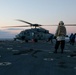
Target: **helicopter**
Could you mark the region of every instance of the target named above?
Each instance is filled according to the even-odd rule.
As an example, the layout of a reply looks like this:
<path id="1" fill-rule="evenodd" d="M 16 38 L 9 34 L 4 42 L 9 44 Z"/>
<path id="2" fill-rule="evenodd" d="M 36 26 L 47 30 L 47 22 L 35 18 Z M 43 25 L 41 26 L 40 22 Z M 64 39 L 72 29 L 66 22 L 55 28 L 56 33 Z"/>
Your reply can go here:
<path id="1" fill-rule="evenodd" d="M 49 30 L 47 30 L 41 27 L 42 26 L 59 26 L 57 25 L 48 25 L 34 24 L 23 20 L 17 19 L 16 20 L 27 24 L 29 25 L 17 26 L 9 26 L 12 27 L 33 27 L 35 28 L 27 29 L 22 31 L 18 34 L 15 36 L 14 40 L 16 41 L 17 40 L 21 40 L 27 42 L 31 40 L 35 41 L 33 42 L 38 42 L 40 39 L 41 41 L 44 40 L 49 41 L 54 38 L 54 34 L 50 33 L 49 34 Z M 76 26 L 76 24 L 65 24 L 65 26 Z"/>
<path id="2" fill-rule="evenodd" d="M 54 35 L 51 33 L 49 33 L 49 30 L 47 30 L 39 26 L 43 26 L 39 24 L 33 24 L 29 22 L 22 20 L 17 20 L 28 24 L 30 25 L 26 26 L 11 26 L 14 27 L 30 27 L 28 26 L 33 27 L 35 28 L 27 29 L 22 31 L 18 34 L 17 34 L 14 39 L 16 42 L 17 38 L 18 40 L 22 40 L 26 42 L 30 41 L 31 40 L 35 41 L 33 42 L 38 42 L 40 40 L 44 40 L 48 41 L 50 39 L 51 41 L 51 39 Z"/>

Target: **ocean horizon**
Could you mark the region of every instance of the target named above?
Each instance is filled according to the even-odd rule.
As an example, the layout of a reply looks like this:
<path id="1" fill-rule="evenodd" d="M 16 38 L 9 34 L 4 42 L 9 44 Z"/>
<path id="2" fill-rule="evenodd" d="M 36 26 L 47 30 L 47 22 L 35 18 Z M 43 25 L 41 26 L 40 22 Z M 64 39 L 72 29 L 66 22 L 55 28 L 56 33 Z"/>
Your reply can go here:
<path id="1" fill-rule="evenodd" d="M 0 38 L 0 41 L 4 41 L 9 40 L 11 41 L 15 39 L 13 38 Z M 66 37 L 65 40 L 68 41 L 69 41 L 69 37 Z"/>
<path id="2" fill-rule="evenodd" d="M 2 40 L 6 41 L 4 40 L 13 40 L 15 38 L 0 38 L 0 42 Z"/>

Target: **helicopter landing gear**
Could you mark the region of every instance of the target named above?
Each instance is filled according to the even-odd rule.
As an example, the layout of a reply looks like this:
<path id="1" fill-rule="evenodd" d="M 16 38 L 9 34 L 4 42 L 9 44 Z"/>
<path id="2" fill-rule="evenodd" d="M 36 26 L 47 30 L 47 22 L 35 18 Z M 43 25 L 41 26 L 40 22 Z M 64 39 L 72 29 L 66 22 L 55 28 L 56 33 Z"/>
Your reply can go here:
<path id="1" fill-rule="evenodd" d="M 28 40 L 25 40 L 25 42 L 28 42 Z"/>
<path id="2" fill-rule="evenodd" d="M 36 39 L 34 39 L 34 42 L 38 42 L 38 40 Z"/>

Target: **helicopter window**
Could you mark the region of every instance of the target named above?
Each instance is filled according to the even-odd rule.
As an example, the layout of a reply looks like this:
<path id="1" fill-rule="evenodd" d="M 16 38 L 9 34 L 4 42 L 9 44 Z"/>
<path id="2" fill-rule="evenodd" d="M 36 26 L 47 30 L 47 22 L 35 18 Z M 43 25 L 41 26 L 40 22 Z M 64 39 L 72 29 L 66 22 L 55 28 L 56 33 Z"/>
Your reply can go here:
<path id="1" fill-rule="evenodd" d="M 45 30 L 45 33 L 49 33 L 50 32 Z"/>
<path id="2" fill-rule="evenodd" d="M 29 33 L 30 32 L 26 32 L 27 36 Z"/>
<path id="3" fill-rule="evenodd" d="M 46 34 L 46 31 L 45 32 Z"/>

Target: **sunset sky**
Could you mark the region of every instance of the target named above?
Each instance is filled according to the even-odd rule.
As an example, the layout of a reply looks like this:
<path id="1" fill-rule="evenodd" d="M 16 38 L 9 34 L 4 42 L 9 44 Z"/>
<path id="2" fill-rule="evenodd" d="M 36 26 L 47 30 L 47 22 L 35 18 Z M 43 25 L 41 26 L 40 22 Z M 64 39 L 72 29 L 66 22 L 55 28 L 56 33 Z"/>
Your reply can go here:
<path id="1" fill-rule="evenodd" d="M 21 19 L 32 23 L 36 23 L 44 25 L 50 25 L 54 24 L 54 25 L 56 24 L 57 25 L 61 20 L 64 21 L 65 24 L 76 24 L 76 0 L 0 0 L 0 38 L 10 38 L 15 37 L 15 35 L 19 33 L 22 30 L 27 29 L 29 28 L 3 28 L 1 27 L 8 26 L 27 25 L 27 24 L 17 21 L 15 20 L 17 19 Z M 67 29 L 67 34 L 71 34 L 72 32 L 75 33 L 76 31 L 76 27 L 66 27 Z M 42 27 L 50 31 L 50 33 L 55 33 L 57 27 L 50 27 L 52 26 L 47 27 L 49 26 L 45 27 L 44 26 Z"/>

